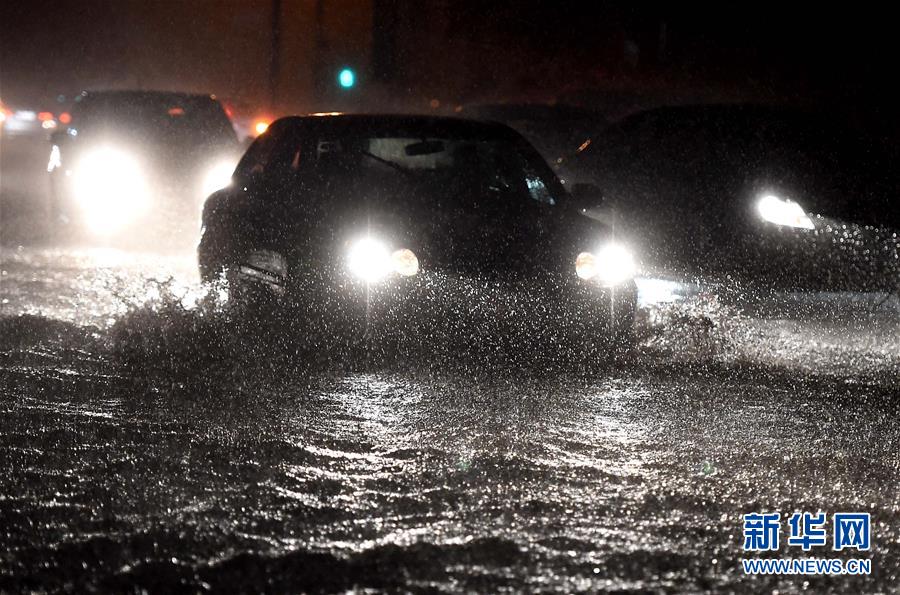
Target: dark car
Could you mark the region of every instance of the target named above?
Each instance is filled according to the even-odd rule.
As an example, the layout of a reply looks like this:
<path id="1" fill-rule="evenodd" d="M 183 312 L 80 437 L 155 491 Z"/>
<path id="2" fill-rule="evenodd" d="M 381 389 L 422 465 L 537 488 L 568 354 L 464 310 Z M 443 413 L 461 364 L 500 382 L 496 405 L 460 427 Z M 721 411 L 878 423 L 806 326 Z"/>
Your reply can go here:
<path id="1" fill-rule="evenodd" d="M 634 262 L 627 248 L 613 239 L 606 227 L 584 215 L 540 156 L 521 136 L 506 126 L 457 119 L 408 116 L 331 115 L 284 118 L 273 123 L 250 147 L 235 170 L 233 185 L 210 196 L 204 208 L 199 264 L 203 280 L 227 279 L 232 295 L 262 292 L 278 296 L 279 308 L 294 310 L 285 320 L 322 320 L 319 330 L 346 323 L 351 334 L 378 326 L 408 336 L 457 335 L 470 342 L 477 328 L 499 336 L 520 331 L 523 341 L 576 328 L 587 331 L 587 341 L 627 335 L 632 330 L 635 303 Z"/>
<path id="2" fill-rule="evenodd" d="M 170 230 L 179 226 L 196 229 L 197 217 L 204 197 L 227 183 L 240 155 L 240 148 L 228 117 L 219 103 L 212 96 L 150 91 L 101 91 L 81 94 L 71 110 L 71 120 L 67 128 L 53 134 L 48 170 L 51 177 L 51 213 L 55 222 L 78 224 L 99 235 L 131 234 L 151 223 L 163 224 Z"/>
<path id="3" fill-rule="evenodd" d="M 618 228 L 629 235 L 641 252 L 646 272 L 683 281 L 758 288 L 763 292 L 892 292 L 898 288 L 898 212 L 895 203 L 899 186 L 887 145 L 830 115 L 780 107 L 738 105 L 665 107 L 634 114 L 612 125 L 563 166 L 561 176 L 569 183 L 595 183 L 605 195 L 605 206 L 593 214 L 603 220 L 614 217 Z"/>

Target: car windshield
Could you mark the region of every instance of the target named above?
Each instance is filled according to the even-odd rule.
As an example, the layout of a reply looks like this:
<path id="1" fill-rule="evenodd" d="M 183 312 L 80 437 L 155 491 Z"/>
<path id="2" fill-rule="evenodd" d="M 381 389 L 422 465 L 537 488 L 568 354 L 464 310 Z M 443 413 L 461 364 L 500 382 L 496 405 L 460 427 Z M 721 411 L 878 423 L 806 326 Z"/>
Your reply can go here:
<path id="1" fill-rule="evenodd" d="M 281 143 L 265 136 L 251 147 L 238 169 L 239 175 L 262 175 L 266 177 L 287 177 L 306 189 L 328 189 L 331 194 L 352 195 L 351 189 L 366 188 L 390 188 L 397 192 L 412 191 L 425 196 L 447 196 L 479 198 L 495 196 L 534 201 L 547 205 L 556 205 L 563 192 L 559 183 L 541 159 L 525 152 L 520 144 L 506 139 L 463 138 L 444 136 L 332 136 L 325 134 L 306 136 L 299 141 Z"/>

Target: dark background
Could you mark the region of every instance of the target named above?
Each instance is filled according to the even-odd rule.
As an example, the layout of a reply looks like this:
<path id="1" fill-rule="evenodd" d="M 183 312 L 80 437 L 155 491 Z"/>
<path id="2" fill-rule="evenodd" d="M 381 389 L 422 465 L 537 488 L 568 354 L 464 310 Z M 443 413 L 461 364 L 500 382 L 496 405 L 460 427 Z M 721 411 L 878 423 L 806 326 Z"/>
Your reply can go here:
<path id="1" fill-rule="evenodd" d="M 803 102 L 836 107 L 893 124 L 897 57 L 896 23 L 889 11 L 874 4 L 798 5 L 771 2 L 721 3 L 668 3 L 436 0 L 413 2 L 396 0 L 48 0 L 41 2 L 8 1 L 0 6 L 0 96 L 6 104 L 48 104 L 86 88 L 160 88 L 208 92 L 282 112 L 316 109 L 445 109 L 472 101 L 563 101 L 622 111 L 646 104 L 716 101 Z M 360 82 L 351 92 L 339 90 L 335 77 L 342 65 L 354 67 Z"/>

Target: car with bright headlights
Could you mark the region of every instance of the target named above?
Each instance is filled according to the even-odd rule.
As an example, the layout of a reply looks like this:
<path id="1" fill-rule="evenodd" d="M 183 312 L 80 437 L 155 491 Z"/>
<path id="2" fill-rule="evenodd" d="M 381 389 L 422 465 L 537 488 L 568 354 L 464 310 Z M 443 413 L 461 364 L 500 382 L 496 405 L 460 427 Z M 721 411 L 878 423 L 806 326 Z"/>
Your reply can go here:
<path id="1" fill-rule="evenodd" d="M 634 326 L 636 261 L 624 238 L 614 237 L 610 228 L 582 214 L 595 198 L 587 186 L 568 192 L 534 148 L 517 133 L 504 125 L 426 116 L 322 115 L 278 119 L 250 146 L 235 170 L 232 185 L 209 196 L 204 207 L 198 257 L 201 276 L 207 283 L 224 283 L 231 300 L 253 296 L 247 303 L 266 303 L 284 313 L 276 318 L 285 324 L 305 324 L 303 338 L 312 342 L 341 330 L 342 336 L 363 336 L 377 331 L 394 338 L 453 336 L 469 345 L 477 336 L 495 339 L 516 337 L 524 343 L 559 334 L 584 338 L 589 344 L 629 336 Z"/>
<path id="2" fill-rule="evenodd" d="M 560 176 L 568 183 L 593 183 L 604 193 L 604 205 L 590 213 L 601 220 L 612 221 L 636 243 L 648 277 L 703 288 L 745 288 L 731 294 L 743 300 L 773 294 L 854 294 L 898 291 L 898 236 L 900 221 L 893 200 L 900 188 L 889 143 L 850 124 L 842 124 L 841 115 L 792 107 L 752 105 L 702 105 L 658 108 L 629 115 L 605 130 L 562 166 Z"/>
<path id="3" fill-rule="evenodd" d="M 51 135 L 51 147 L 47 169 L 51 180 L 50 211 L 53 223 L 77 227 L 97 236 L 130 236 L 147 230 L 174 232 L 196 229 L 201 205 L 205 197 L 228 182 L 240 155 L 240 147 L 227 115 L 215 97 L 207 95 L 153 91 L 95 91 L 77 95 L 67 126 Z"/>

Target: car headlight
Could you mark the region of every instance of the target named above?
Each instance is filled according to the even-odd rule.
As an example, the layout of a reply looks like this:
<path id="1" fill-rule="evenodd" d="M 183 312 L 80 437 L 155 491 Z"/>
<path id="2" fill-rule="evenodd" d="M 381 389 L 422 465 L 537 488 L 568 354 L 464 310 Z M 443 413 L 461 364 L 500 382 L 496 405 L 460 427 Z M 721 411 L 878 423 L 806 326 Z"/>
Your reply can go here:
<path id="1" fill-rule="evenodd" d="M 577 256 L 575 265 L 576 273 L 582 279 L 595 279 L 605 286 L 613 286 L 633 278 L 636 272 L 636 266 L 632 253 L 625 247 L 620 244 L 612 242 L 604 245 L 594 252 L 582 252 Z"/>
<path id="2" fill-rule="evenodd" d="M 402 276 L 413 276 L 417 274 L 419 270 L 419 265 L 417 257 L 412 250 L 404 248 L 393 252 L 391 256 L 394 271 Z"/>
<path id="3" fill-rule="evenodd" d="M 761 218 L 766 221 L 776 225 L 810 230 L 815 229 L 815 225 L 799 204 L 789 199 L 783 199 L 773 195 L 766 195 L 761 197 L 757 203 L 757 211 Z"/>
<path id="4" fill-rule="evenodd" d="M 596 260 L 593 254 L 588 252 L 581 252 L 576 259 L 576 274 L 581 278 L 587 280 L 596 276 Z"/>
<path id="5" fill-rule="evenodd" d="M 216 164 L 212 167 L 208 169 L 203 179 L 201 188 L 204 198 L 215 192 L 229 185 L 235 168 L 235 163 L 224 161 Z"/>
<path id="6" fill-rule="evenodd" d="M 149 205 L 149 190 L 140 167 L 136 159 L 127 153 L 113 148 L 100 148 L 86 154 L 76 166 L 73 173 L 73 188 L 74 196 L 83 212 L 86 222 L 91 229 L 100 233 L 108 233 L 135 219 L 147 210 Z"/>
<path id="7" fill-rule="evenodd" d="M 402 276 L 415 276 L 419 270 L 418 259 L 412 250 L 404 248 L 391 252 L 385 243 L 373 238 L 366 237 L 358 240 L 351 244 L 347 257 L 347 267 L 354 276 L 368 283 L 374 283 L 383 279 L 391 273 L 396 273 Z"/>

